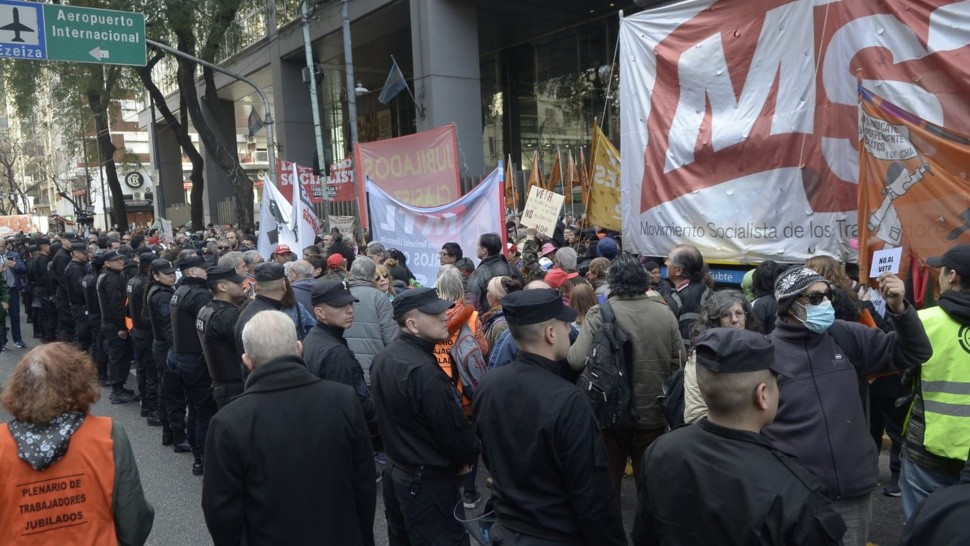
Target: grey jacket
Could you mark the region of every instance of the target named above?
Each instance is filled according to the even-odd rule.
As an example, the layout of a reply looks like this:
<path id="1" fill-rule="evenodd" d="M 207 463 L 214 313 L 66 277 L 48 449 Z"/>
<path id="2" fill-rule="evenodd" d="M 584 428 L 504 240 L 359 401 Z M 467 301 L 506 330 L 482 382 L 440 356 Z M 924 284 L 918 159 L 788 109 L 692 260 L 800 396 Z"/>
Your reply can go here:
<path id="1" fill-rule="evenodd" d="M 617 322 L 631 340 L 633 358 L 632 367 L 633 393 L 639 418 L 636 428 L 645 429 L 655 429 L 664 427 L 666 423 L 658 398 L 662 393 L 662 383 L 683 364 L 685 357 L 677 321 L 666 305 L 653 301 L 644 294 L 630 297 L 612 297 L 608 300 L 613 308 Z M 602 324 L 600 309 L 598 305 L 591 307 L 583 322 L 577 341 L 569 348 L 568 360 L 571 367 L 578 371 L 582 370 L 594 336 Z"/>
<path id="2" fill-rule="evenodd" d="M 351 280 L 351 292 L 360 301 L 354 304 L 354 320 L 352 326 L 344 331 L 344 338 L 363 369 L 366 383 L 370 386 L 370 367 L 372 359 L 399 335 L 399 328 L 393 318 L 393 308 L 386 294 L 373 287 L 368 281 Z"/>

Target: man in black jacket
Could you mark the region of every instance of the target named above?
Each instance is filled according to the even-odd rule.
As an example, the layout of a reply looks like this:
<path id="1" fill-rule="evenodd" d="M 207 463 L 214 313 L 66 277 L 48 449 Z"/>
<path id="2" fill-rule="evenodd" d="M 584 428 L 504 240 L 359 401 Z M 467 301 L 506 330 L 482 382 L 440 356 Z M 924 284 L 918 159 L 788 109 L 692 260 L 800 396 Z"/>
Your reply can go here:
<path id="1" fill-rule="evenodd" d="M 73 342 L 75 324 L 70 312 L 70 306 L 67 295 L 65 271 L 72 258 L 72 251 L 71 247 L 74 242 L 73 237 L 62 234 L 58 237 L 61 247 L 56 251 L 51 259 L 51 278 L 54 291 L 54 301 L 56 309 L 57 321 L 56 333 L 59 341 Z"/>
<path id="2" fill-rule="evenodd" d="M 313 311 L 317 322 L 307 335 L 303 342 L 303 358 L 312 374 L 318 377 L 351 386 L 358 395 L 368 424 L 368 428 L 372 437 L 377 436 L 377 423 L 374 402 L 368 391 L 362 368 L 343 337 L 344 331 L 352 325 L 354 318 L 354 304 L 360 301 L 351 293 L 349 285 L 346 281 L 325 280 L 317 282 L 311 292 Z"/>
<path id="3" fill-rule="evenodd" d="M 174 364 L 174 355 L 172 351 L 174 342 L 172 330 L 170 304 L 176 282 L 176 269 L 167 259 L 155 259 L 150 266 L 152 280 L 147 289 L 146 300 L 153 336 L 152 353 L 160 371 L 159 416 L 162 426 L 162 446 L 174 445 L 173 449 L 176 453 L 192 451 L 186 436 L 186 406 L 185 391 L 179 380 Z"/>
<path id="4" fill-rule="evenodd" d="M 635 545 L 709 543 L 714 536 L 719 544 L 765 544 L 812 545 L 839 544 L 846 528 L 841 516 L 834 510 L 825 488 L 818 479 L 796 462 L 774 449 L 760 431 L 774 420 L 779 398 L 774 346 L 770 339 L 751 331 L 728 328 L 714 328 L 703 333 L 696 339 L 697 381 L 710 414 L 693 426 L 682 427 L 662 436 L 649 447 L 643 458 L 638 508 L 632 536 Z"/>
<path id="5" fill-rule="evenodd" d="M 183 275 L 176 285 L 170 304 L 176 371 L 185 392 L 188 405 L 187 430 L 188 443 L 193 447 L 194 462 L 191 473 L 202 476 L 205 440 L 209 422 L 217 409 L 211 393 L 211 379 L 202 357 L 202 346 L 197 333 L 196 324 L 198 313 L 213 297 L 208 289 L 206 263 L 202 256 L 192 255 L 181 259 L 178 265 Z"/>
<path id="6" fill-rule="evenodd" d="M 260 311 L 281 309 L 281 301 L 286 291 L 284 267 L 276 262 L 271 261 L 258 264 L 254 269 L 255 289 L 256 295 L 241 312 L 234 328 L 235 346 L 240 362 L 243 351 L 242 338 L 242 331 L 248 321 Z M 248 376 L 248 370 L 241 370 L 243 377 Z"/>
<path id="7" fill-rule="evenodd" d="M 372 364 L 372 384 L 379 425 L 389 463 L 383 471 L 383 495 L 387 518 L 390 545 L 429 544 L 429 537 L 437 537 L 441 544 L 469 544 L 469 537 L 456 520 L 453 510 L 461 516 L 464 512 L 459 491 L 460 477 L 469 472 L 478 459 L 479 445 L 471 423 L 464 415 L 458 393 L 450 379 L 439 366 L 433 352 L 436 343 L 449 338 L 447 310 L 455 303 L 440 299 L 434 289 L 425 287 L 408 290 L 393 301 L 394 317 L 401 328 L 401 335 L 376 356 Z"/>
<path id="8" fill-rule="evenodd" d="M 363 414 L 354 391 L 349 387 L 314 377 L 299 356 L 301 348 L 291 319 L 279 311 L 263 311 L 253 317 L 243 330 L 244 364 L 252 370 L 244 393 L 212 418 L 206 453 L 206 471 L 203 481 L 202 506 L 209 531 L 215 544 L 329 544 L 345 546 L 374 545 L 373 523 L 376 506 L 375 466 Z"/>
<path id="9" fill-rule="evenodd" d="M 64 270 L 64 286 L 74 326 L 74 334 L 73 343 L 80 350 L 86 352 L 90 349 L 92 338 L 90 325 L 88 321 L 83 282 L 89 257 L 87 245 L 83 243 L 73 243 L 71 247 L 71 261 Z"/>
<path id="10" fill-rule="evenodd" d="M 233 268 L 226 266 L 208 267 L 207 277 L 209 288 L 214 298 L 199 311 L 196 327 L 202 346 L 206 364 L 212 380 L 212 395 L 219 410 L 244 391 L 235 342 L 234 331 L 241 309 L 240 305 L 247 299 L 241 283 L 246 279 Z"/>
<path id="11" fill-rule="evenodd" d="M 525 285 L 524 279 L 519 271 L 507 263 L 503 251 L 502 239 L 495 233 L 486 233 L 479 236 L 477 256 L 481 261 L 468 279 L 466 286 L 466 300 L 474 306 L 477 311 L 484 312 L 490 308 L 486 300 L 488 282 L 494 277 L 501 276 L 509 276 L 519 280 Z"/>
<path id="12" fill-rule="evenodd" d="M 101 332 L 103 337 L 108 360 L 108 383 L 112 389 L 110 400 L 113 405 L 137 401 L 141 398 L 131 390 L 124 387 L 130 373 L 131 359 L 131 342 L 125 319 L 126 313 L 127 281 L 123 275 L 124 259 L 117 251 L 108 251 L 104 256 L 105 270 L 97 281 L 97 291 L 101 314 Z"/>
<path id="13" fill-rule="evenodd" d="M 508 538 L 514 533 L 521 534 L 520 544 L 543 543 L 547 541 L 570 544 L 626 545 L 619 503 L 612 486 L 605 446 L 587 397 L 577 386 L 558 376 L 560 364 L 567 356 L 570 344 L 570 324 L 577 316 L 576 310 L 564 305 L 558 292 L 549 288 L 515 292 L 505 297 L 501 302 L 511 335 L 520 347 L 516 360 L 483 376 L 474 400 L 474 415 L 483 450 L 483 459 L 493 478 L 494 505 L 497 521 L 492 532 L 493 539 Z M 509 418 L 527 415 L 528 419 Z"/>
<path id="14" fill-rule="evenodd" d="M 34 310 L 33 317 L 35 333 L 39 333 L 42 342 L 51 342 L 56 340 L 56 309 L 54 301 L 54 291 L 49 268 L 51 249 L 51 242 L 47 239 L 36 239 L 37 252 L 28 269 L 28 276 L 34 302 Z"/>
<path id="15" fill-rule="evenodd" d="M 146 300 L 145 295 L 149 282 L 148 275 L 151 263 L 156 257 L 154 253 L 146 252 L 137 256 L 138 272 L 127 282 L 128 308 L 132 323 L 130 334 L 132 341 L 133 359 L 136 364 L 136 369 L 139 393 L 142 397 L 141 416 L 146 417 L 148 426 L 161 426 L 158 414 L 159 375 L 157 365 L 152 352 L 153 338 L 150 321 L 145 305 Z"/>
<path id="16" fill-rule="evenodd" d="M 104 348 L 104 339 L 101 329 L 101 314 L 97 291 L 97 280 L 100 276 L 104 267 L 103 254 L 95 254 L 90 261 L 91 269 L 82 279 L 88 324 L 91 330 L 91 343 L 89 353 L 96 366 L 100 385 L 108 385 L 107 358 Z"/>

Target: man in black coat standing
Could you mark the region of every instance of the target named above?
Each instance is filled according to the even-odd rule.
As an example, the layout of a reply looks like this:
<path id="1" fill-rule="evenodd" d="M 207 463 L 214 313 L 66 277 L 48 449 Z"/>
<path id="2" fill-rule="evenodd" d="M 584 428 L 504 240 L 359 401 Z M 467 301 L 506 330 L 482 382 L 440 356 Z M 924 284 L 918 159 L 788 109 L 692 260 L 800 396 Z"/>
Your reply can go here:
<path id="1" fill-rule="evenodd" d="M 101 313 L 101 330 L 108 358 L 108 383 L 112 389 L 110 400 L 112 404 L 122 404 L 140 400 L 139 396 L 124 386 L 129 376 L 131 363 L 131 342 L 125 320 L 126 314 L 127 280 L 122 274 L 125 259 L 116 251 L 108 251 L 104 256 L 105 270 L 98 279 L 96 286 Z"/>
<path id="2" fill-rule="evenodd" d="M 237 351 L 237 355 L 240 359 L 243 352 L 242 337 L 242 332 L 248 321 L 258 313 L 267 310 L 281 310 L 281 301 L 286 292 L 285 271 L 283 266 L 275 262 L 262 262 L 254 268 L 255 290 L 256 295 L 241 312 L 234 328 L 235 346 Z M 244 377 L 248 375 L 248 370 L 240 370 Z M 294 332 L 296 328 L 294 324 Z"/>
<path id="3" fill-rule="evenodd" d="M 245 392 L 217 413 L 209 425 L 202 502 L 207 526 L 215 545 L 260 544 L 331 544 L 345 546 L 374 545 L 373 523 L 376 506 L 375 465 L 363 413 L 352 388 L 312 376 L 299 356 L 302 349 L 291 319 L 280 311 L 262 311 L 249 320 L 243 332 L 244 363 L 252 372 L 246 382 Z"/>
<path id="4" fill-rule="evenodd" d="M 316 324 L 307 335 L 303 342 L 304 346 L 303 357 L 311 373 L 318 377 L 351 386 L 357 394 L 364 412 L 371 437 L 377 437 L 377 423 L 375 406 L 364 378 L 363 370 L 344 338 L 344 331 L 352 325 L 354 318 L 354 304 L 360 301 L 351 293 L 348 281 L 325 280 L 317 282 L 311 292 L 311 298 Z"/>
<path id="5" fill-rule="evenodd" d="M 514 292 L 501 301 L 511 334 L 520 348 L 516 359 L 510 364 L 490 372 L 484 376 L 475 395 L 474 412 L 478 434 L 483 444 L 483 459 L 493 478 L 494 506 L 498 521 L 493 528 L 493 539 L 504 537 L 515 544 L 573 544 L 626 545 L 619 503 L 611 481 L 606 450 L 600 430 L 586 395 L 575 385 L 558 376 L 558 372 L 569 351 L 571 323 L 577 316 L 576 310 L 563 304 L 561 295 L 551 288 Z M 525 420 L 514 416 L 529 416 Z"/>
<path id="6" fill-rule="evenodd" d="M 435 343 L 449 339 L 447 310 L 455 303 L 440 299 L 434 289 L 425 287 L 408 290 L 393 301 L 394 317 L 401 329 L 400 336 L 375 357 L 372 366 L 372 385 L 381 433 L 388 459 L 383 475 L 383 496 L 391 546 L 418 544 L 469 545 L 469 536 L 454 517 L 464 515 L 459 486 L 461 479 L 478 460 L 479 445 L 471 423 L 462 412 L 459 394 L 451 380 L 440 367 L 434 355 Z"/>

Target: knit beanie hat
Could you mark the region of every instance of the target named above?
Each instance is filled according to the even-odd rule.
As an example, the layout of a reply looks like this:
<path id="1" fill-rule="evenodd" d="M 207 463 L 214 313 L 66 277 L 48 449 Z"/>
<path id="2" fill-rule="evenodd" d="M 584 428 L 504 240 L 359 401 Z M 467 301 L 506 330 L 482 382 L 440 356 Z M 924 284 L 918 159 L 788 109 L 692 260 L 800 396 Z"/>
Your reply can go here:
<path id="1" fill-rule="evenodd" d="M 777 279 L 774 286 L 774 291 L 775 297 L 780 307 L 788 300 L 793 300 L 799 296 L 806 288 L 818 282 L 822 282 L 829 283 L 826 279 L 812 269 L 802 266 L 797 266 L 788 269 L 780 275 Z M 782 311 L 779 307 L 779 315 Z M 789 304 L 786 309 L 790 307 Z"/>
<path id="2" fill-rule="evenodd" d="M 612 260 L 618 255 L 618 247 L 616 241 L 609 237 L 605 237 L 598 242 L 596 251 L 598 256 Z"/>

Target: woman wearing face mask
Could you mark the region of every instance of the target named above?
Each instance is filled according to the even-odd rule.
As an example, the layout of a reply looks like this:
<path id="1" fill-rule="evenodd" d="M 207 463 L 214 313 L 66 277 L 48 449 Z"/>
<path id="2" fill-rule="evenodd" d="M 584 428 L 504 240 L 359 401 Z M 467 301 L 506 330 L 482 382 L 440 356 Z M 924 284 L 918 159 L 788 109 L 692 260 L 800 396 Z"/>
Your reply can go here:
<path id="1" fill-rule="evenodd" d="M 847 531 L 842 542 L 848 546 L 865 544 L 871 515 L 870 495 L 878 481 L 878 452 L 870 436 L 860 390 L 867 375 L 919 366 L 932 356 L 932 347 L 915 309 L 904 300 L 904 284 L 897 276 L 885 273 L 879 277 L 879 288 L 887 303 L 887 316 L 895 328 L 889 333 L 852 322 L 836 321 L 829 282 L 808 267 L 794 267 L 779 275 L 774 287 L 778 306 L 778 318 L 771 336 L 775 349 L 775 359 L 781 369 L 778 380 L 779 404 L 775 421 L 761 431 L 776 449 L 793 456 L 822 481 L 834 500 L 833 507 L 845 520 Z M 858 362 L 850 362 L 849 354 L 856 354 Z"/>

